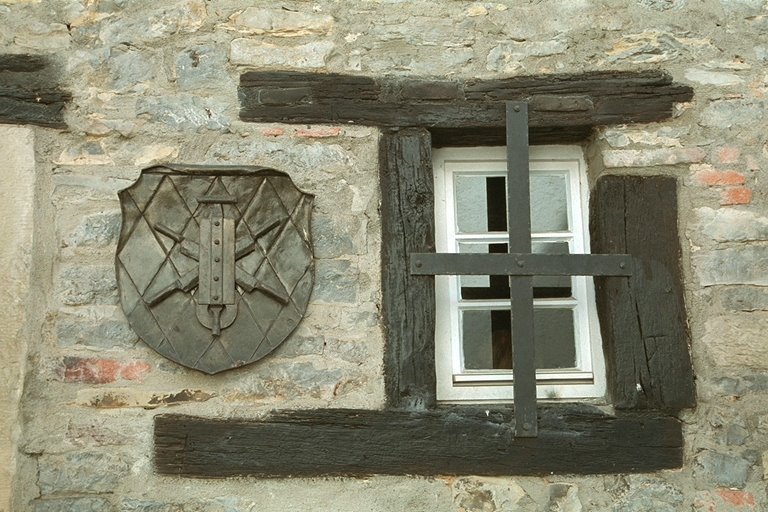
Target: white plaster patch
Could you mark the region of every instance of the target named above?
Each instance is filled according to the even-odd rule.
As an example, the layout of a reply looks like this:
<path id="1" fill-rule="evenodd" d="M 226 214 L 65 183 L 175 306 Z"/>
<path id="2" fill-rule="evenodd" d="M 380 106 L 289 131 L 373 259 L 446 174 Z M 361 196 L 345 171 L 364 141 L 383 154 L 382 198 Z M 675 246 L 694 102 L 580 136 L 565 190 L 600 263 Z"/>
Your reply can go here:
<path id="1" fill-rule="evenodd" d="M 3 362 L 0 366 L 0 460 L 4 461 L 0 466 L 0 510 L 11 510 L 11 486 L 16 468 L 17 439 L 19 434 L 19 402 L 23 385 L 23 374 L 27 345 L 22 333 L 26 322 L 26 311 L 32 255 L 35 170 L 35 160 L 33 134 L 32 129 L 0 125 L 0 161 L 2 161 L 3 185 L 0 189 L 0 214 L 3 220 L 0 224 L 0 270 L 4 276 L 0 294 L 0 345 L 3 351 Z"/>
<path id="2" fill-rule="evenodd" d="M 334 47 L 332 41 L 319 41 L 291 47 L 280 46 L 251 39 L 240 38 L 232 41 L 230 49 L 230 61 L 236 65 L 251 65 L 287 68 L 321 68 L 325 66 L 327 59 Z"/>
<path id="3" fill-rule="evenodd" d="M 742 84 L 744 80 L 738 76 L 732 73 L 713 71 L 697 68 L 689 68 L 685 74 L 685 78 L 694 82 L 705 85 L 726 86 L 730 86 Z"/>

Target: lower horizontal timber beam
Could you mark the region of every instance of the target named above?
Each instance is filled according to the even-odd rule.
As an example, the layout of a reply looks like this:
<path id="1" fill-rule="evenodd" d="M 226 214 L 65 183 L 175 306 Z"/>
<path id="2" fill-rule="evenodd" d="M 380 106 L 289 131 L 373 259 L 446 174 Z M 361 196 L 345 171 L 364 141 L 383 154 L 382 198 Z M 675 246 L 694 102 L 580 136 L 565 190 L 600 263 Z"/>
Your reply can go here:
<path id="1" fill-rule="evenodd" d="M 682 438 L 680 421 L 672 417 L 649 413 L 628 413 L 612 416 L 589 410 L 540 407 L 539 436 L 535 438 L 514 438 L 511 409 L 489 411 L 461 408 L 423 412 L 334 409 L 277 412 L 264 419 L 238 420 L 211 419 L 178 415 L 160 415 L 155 418 L 155 466 L 158 473 L 206 478 L 250 475 L 264 477 L 361 476 L 375 474 L 402 475 L 530 475 L 644 472 L 680 467 L 682 463 Z"/>

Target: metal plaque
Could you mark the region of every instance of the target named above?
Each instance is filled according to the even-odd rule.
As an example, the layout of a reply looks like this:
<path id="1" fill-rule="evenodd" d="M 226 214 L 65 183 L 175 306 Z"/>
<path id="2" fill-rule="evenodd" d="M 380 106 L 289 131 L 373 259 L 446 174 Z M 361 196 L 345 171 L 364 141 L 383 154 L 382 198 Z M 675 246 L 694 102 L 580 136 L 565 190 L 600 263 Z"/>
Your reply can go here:
<path id="1" fill-rule="evenodd" d="M 310 231 L 310 217 L 314 196 L 300 191 L 286 173 L 261 167 L 219 167 L 166 165 L 145 169 L 135 184 L 119 193 L 122 211 L 122 225 L 116 257 L 116 268 L 121 304 L 131 326 L 143 341 L 167 358 L 185 366 L 211 374 L 239 367 L 261 359 L 282 343 L 301 321 L 308 305 L 314 278 L 314 265 Z"/>

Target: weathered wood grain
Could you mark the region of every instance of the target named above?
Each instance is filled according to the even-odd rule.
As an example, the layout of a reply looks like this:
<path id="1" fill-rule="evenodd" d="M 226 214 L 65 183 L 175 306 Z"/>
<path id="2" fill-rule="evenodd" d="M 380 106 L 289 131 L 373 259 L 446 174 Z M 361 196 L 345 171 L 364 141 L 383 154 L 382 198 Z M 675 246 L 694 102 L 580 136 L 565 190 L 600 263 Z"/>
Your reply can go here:
<path id="1" fill-rule="evenodd" d="M 276 413 L 262 420 L 222 420 L 163 414 L 155 418 L 155 467 L 158 473 L 208 478 L 248 475 L 263 477 L 299 477 L 384 474 L 395 475 L 533 475 L 644 472 L 680 467 L 682 463 L 682 435 L 679 420 L 652 414 L 622 414 L 611 416 L 588 410 L 559 407 L 540 410 L 539 438 L 514 438 L 511 410 L 475 410 L 467 408 L 426 412 L 347 410 L 291 411 Z"/>
<path id="2" fill-rule="evenodd" d="M 605 176 L 598 180 L 591 198 L 592 251 L 596 253 L 629 253 L 635 258 L 635 273 L 630 279 L 611 277 L 595 278 L 597 301 L 608 369 L 608 379 L 612 402 L 616 408 L 640 408 L 675 410 L 695 406 L 695 387 L 689 348 L 690 340 L 683 298 L 680 243 L 677 222 L 677 181 L 671 177 Z"/>
<path id="3" fill-rule="evenodd" d="M 480 128 L 474 127 L 472 128 L 429 128 L 432 138 L 433 148 L 447 147 L 505 146 L 506 142 L 506 127 L 490 127 Z M 535 127 L 529 129 L 529 143 L 533 145 L 552 144 L 576 144 L 584 142 L 592 135 L 593 126 L 569 126 L 565 127 Z"/>
<path id="4" fill-rule="evenodd" d="M 292 72 L 254 72 L 242 74 L 239 90 L 242 120 L 256 122 L 316 123 L 353 123 L 385 127 L 425 127 L 436 131 L 438 145 L 465 145 L 486 144 L 480 135 L 490 135 L 499 141 L 505 125 L 505 100 L 525 100 L 529 102 L 529 123 L 534 143 L 570 142 L 589 133 L 593 126 L 656 121 L 671 117 L 674 103 L 689 101 L 693 95 L 690 87 L 672 83 L 671 76 L 659 71 L 629 72 L 599 72 L 576 75 L 549 75 L 491 80 L 452 81 L 415 79 L 404 77 L 368 77 L 331 74 L 312 74 Z"/>
<path id="5" fill-rule="evenodd" d="M 382 312 L 387 342 L 385 350 L 385 383 L 388 405 L 392 407 L 417 408 L 432 407 L 435 402 L 435 360 L 434 349 L 435 315 L 434 280 L 432 276 L 411 275 L 408 268 L 409 254 L 417 252 L 434 252 L 434 199 L 430 134 L 424 129 L 409 129 L 400 131 L 386 131 L 380 139 L 380 166 L 382 237 Z"/>
<path id="6" fill-rule="evenodd" d="M 67 128 L 63 116 L 64 107 L 71 99 L 71 94 L 58 86 L 58 71 L 49 59 L 43 56 L 6 54 L 0 56 L 0 123 L 11 124 L 26 124 L 57 128 Z"/>

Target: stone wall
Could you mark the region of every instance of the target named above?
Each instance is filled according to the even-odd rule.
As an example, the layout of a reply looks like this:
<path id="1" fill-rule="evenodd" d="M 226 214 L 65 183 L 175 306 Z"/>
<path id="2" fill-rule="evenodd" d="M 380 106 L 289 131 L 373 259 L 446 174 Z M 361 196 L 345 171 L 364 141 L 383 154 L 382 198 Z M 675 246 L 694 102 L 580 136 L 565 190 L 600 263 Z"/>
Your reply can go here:
<path id="1" fill-rule="evenodd" d="M 639 511 L 765 510 L 768 506 L 768 215 L 766 94 L 768 90 L 768 3 L 764 0 L 547 0 L 485 2 L 401 0 L 243 2 L 230 0 L 0 0 L 0 42 L 5 52 L 49 55 L 59 67 L 60 83 L 74 95 L 64 114 L 68 129 L 2 129 L 0 154 L 34 147 L 34 158 L 2 158 L 3 186 L 20 183 L 12 211 L 2 202 L 3 219 L 24 219 L 23 230 L 2 233 L 19 254 L 0 255 L 9 301 L 3 300 L 3 385 L 1 454 L 15 478 L 0 472 L 0 510 L 51 512 L 113 510 L 150 512 L 311 510 L 316 511 L 484 510 Z M 380 316 L 380 227 L 377 174 L 378 131 L 367 127 L 247 124 L 238 120 L 237 82 L 242 71 L 254 69 L 467 78 L 661 68 L 695 89 L 694 101 L 677 107 L 674 119 L 660 124 L 605 128 L 588 145 L 593 174 L 662 174 L 678 177 L 684 273 L 699 405 L 680 414 L 685 426 L 685 462 L 682 470 L 636 475 L 473 478 L 374 477 L 362 479 L 194 480 L 154 476 L 151 464 L 152 416 L 166 411 L 218 417 L 258 417 L 275 408 L 350 407 L 379 408 L 384 402 Z M 312 225 L 317 263 L 316 284 L 306 319 L 281 349 L 259 364 L 211 378 L 163 359 L 135 338 L 118 304 L 113 262 L 121 217 L 116 192 L 132 183 L 142 168 L 161 162 L 267 165 L 289 172 L 299 187 L 317 196 Z M 24 377 L 16 370 L 27 349 Z M 21 406 L 13 396 L 23 383 Z M 26 275 L 34 280 L 28 300 Z M 34 205 L 26 198 L 34 185 Z"/>

